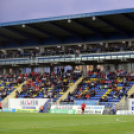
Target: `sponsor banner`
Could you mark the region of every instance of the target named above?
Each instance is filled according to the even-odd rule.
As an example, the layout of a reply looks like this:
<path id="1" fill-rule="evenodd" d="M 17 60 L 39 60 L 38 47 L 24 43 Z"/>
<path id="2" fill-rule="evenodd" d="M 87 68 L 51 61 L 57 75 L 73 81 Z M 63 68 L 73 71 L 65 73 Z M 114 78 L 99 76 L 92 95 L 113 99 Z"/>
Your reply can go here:
<path id="1" fill-rule="evenodd" d="M 84 101 L 86 105 L 96 105 L 98 102 L 99 101 Z M 82 101 L 76 101 L 75 103 L 76 105 L 80 105 L 84 102 Z"/>
<path id="2" fill-rule="evenodd" d="M 102 114 L 103 112 L 103 110 L 89 110 L 85 109 L 84 114 Z M 77 109 L 75 114 L 81 114 L 82 112 L 82 110 L 81 109 Z"/>
<path id="3" fill-rule="evenodd" d="M 55 114 L 75 114 L 76 110 L 70 109 L 52 109 L 51 108 L 50 113 Z"/>
<path id="4" fill-rule="evenodd" d="M 12 109 L 4 109 L 6 108 L 2 109 L 2 112 L 12 112 Z"/>
<path id="5" fill-rule="evenodd" d="M 44 106 L 44 104 L 48 102 L 49 99 L 8 99 L 8 108 L 11 109 L 38 109 L 41 107 L 39 106 Z"/>
<path id="6" fill-rule="evenodd" d="M 116 115 L 134 115 L 134 111 L 132 110 L 117 110 Z"/>
<path id="7" fill-rule="evenodd" d="M 4 109 L 0 110 L 0 112 L 15 112 L 15 109 L 14 109 L 2 108 Z"/>
<path id="8" fill-rule="evenodd" d="M 64 114 L 64 111 L 69 111 L 69 110 L 74 112 L 75 110 L 75 114 L 81 114 L 82 113 L 81 108 L 81 106 L 75 106 L 77 105 L 72 106 L 66 105 L 52 105 L 51 108 L 50 113 L 53 113 L 51 112 L 55 113 L 54 109 L 55 111 L 56 109 L 57 113 L 61 113 L 62 110 Z M 85 109 L 85 112 L 83 113 L 88 114 L 102 114 L 104 109 L 104 106 L 91 106 L 87 105 Z M 66 113 L 67 115 L 67 112 Z"/>
<path id="9" fill-rule="evenodd" d="M 128 102 L 128 110 L 134 110 L 134 99 L 128 99 L 127 104 Z"/>
<path id="10" fill-rule="evenodd" d="M 38 113 L 38 110 L 34 109 L 16 109 L 15 113 L 16 112 L 23 113 Z"/>

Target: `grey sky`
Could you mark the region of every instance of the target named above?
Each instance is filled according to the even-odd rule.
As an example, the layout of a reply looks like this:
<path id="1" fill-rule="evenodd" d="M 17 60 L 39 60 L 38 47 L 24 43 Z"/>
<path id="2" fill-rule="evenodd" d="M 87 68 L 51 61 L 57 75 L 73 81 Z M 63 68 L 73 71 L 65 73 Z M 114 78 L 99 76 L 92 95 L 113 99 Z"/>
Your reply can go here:
<path id="1" fill-rule="evenodd" d="M 72 14 L 85 13 L 101 11 L 109 10 L 126 8 L 130 8 L 134 7 L 134 1 L 132 0 L 0 0 L 0 22 L 6 22 L 11 21 L 22 20 L 33 19 L 50 17 L 54 16 L 67 15 Z"/>

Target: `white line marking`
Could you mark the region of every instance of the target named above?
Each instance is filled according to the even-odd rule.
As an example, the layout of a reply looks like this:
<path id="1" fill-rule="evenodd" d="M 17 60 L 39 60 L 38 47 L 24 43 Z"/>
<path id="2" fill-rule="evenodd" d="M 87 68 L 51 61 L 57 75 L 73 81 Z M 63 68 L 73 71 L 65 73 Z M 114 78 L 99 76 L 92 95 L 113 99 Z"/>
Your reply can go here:
<path id="1" fill-rule="evenodd" d="M 131 122 L 129 121 L 122 121 L 117 118 L 116 121 L 121 122 Z"/>

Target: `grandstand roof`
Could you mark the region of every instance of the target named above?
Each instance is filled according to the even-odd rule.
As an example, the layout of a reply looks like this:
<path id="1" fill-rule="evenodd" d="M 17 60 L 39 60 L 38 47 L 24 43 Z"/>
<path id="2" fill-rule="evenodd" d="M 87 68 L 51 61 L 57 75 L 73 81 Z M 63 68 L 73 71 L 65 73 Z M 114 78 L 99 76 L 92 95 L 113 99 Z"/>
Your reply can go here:
<path id="1" fill-rule="evenodd" d="M 41 45 L 50 44 L 61 44 L 78 42 L 97 41 L 105 40 L 120 39 L 129 39 L 134 38 L 134 8 L 129 8 L 131 9 L 125 9 L 108 11 L 91 13 L 86 13 L 73 15 L 69 15 L 56 17 L 39 19 L 25 20 L 10 22 L 0 23 L 0 45 L 5 46 L 7 45 L 8 47 L 12 46 L 21 45 L 31 45 L 34 41 L 35 45 L 39 44 Z M 25 28 L 21 26 L 25 24 Z M 69 23 L 68 19 L 72 21 Z"/>

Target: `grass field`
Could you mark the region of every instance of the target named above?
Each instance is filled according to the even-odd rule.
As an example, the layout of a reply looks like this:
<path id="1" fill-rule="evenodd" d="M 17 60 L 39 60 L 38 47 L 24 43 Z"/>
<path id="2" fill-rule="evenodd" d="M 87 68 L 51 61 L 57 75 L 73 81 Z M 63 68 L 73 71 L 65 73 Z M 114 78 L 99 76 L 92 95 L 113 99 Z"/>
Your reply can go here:
<path id="1" fill-rule="evenodd" d="M 62 115 L 42 114 L 22 113 L 0 113 L 0 134 L 32 134 L 30 133 L 45 134 L 134 134 L 134 116 L 127 116 L 107 115 Z"/>

